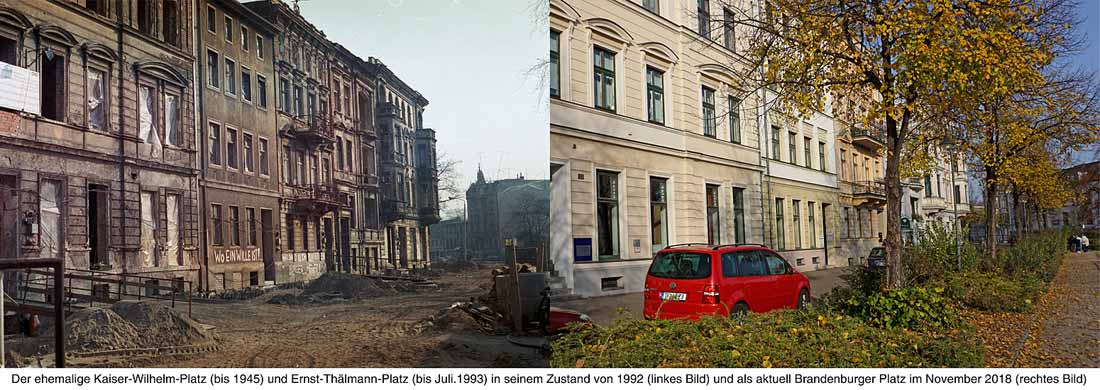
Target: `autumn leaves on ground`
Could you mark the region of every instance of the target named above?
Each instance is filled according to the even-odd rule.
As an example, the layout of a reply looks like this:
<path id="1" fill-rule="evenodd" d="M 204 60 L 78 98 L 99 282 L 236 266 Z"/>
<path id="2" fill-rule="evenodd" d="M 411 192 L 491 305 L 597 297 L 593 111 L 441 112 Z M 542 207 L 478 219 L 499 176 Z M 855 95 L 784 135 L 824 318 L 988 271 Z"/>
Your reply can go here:
<path id="1" fill-rule="evenodd" d="M 1048 289 L 1039 299 L 1033 311 L 1021 313 L 982 312 L 968 309 L 964 314 L 976 325 L 976 333 L 986 346 L 985 364 L 990 367 L 1100 367 L 1100 287 L 1100 252 L 1095 251 L 1087 253 L 1072 253 L 1067 255 L 1060 271 Z"/>

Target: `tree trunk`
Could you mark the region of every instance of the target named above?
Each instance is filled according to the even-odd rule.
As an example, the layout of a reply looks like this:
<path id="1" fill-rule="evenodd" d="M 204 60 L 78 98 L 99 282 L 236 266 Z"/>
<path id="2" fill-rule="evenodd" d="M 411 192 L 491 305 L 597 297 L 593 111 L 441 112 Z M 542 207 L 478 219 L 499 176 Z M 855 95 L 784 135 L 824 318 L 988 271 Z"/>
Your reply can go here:
<path id="1" fill-rule="evenodd" d="M 997 229 L 997 194 L 996 171 L 991 167 L 986 165 L 985 169 L 986 173 L 985 184 L 985 199 L 986 203 L 985 216 L 987 228 L 986 233 L 986 244 L 987 250 L 986 257 L 986 261 L 991 261 L 996 258 L 997 241 L 997 237 L 996 233 Z"/>
<path id="2" fill-rule="evenodd" d="M 888 115 L 886 119 L 887 147 L 885 182 L 887 218 L 884 245 L 886 252 L 886 266 L 887 274 L 884 287 L 888 289 L 895 289 L 902 288 L 904 284 L 904 272 L 902 258 L 901 234 L 899 222 L 901 215 L 901 190 L 899 168 L 899 158 L 902 144 L 898 137 L 899 131 L 897 121 Z"/>
<path id="3" fill-rule="evenodd" d="M 1019 201 L 1019 190 L 1016 184 L 1012 184 L 1012 212 L 1011 219 L 1014 228 L 1013 235 L 1013 242 L 1019 242 L 1022 237 L 1022 231 L 1023 227 L 1022 218 L 1023 216 L 1021 204 Z"/>

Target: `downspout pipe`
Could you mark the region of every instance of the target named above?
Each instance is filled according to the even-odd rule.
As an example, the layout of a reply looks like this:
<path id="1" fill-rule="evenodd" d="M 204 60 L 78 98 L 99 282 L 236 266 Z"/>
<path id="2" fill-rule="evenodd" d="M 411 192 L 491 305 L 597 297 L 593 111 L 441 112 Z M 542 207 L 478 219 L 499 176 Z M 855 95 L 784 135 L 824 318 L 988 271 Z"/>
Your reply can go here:
<path id="1" fill-rule="evenodd" d="M 126 195 L 126 186 L 125 139 L 126 120 L 125 109 L 125 92 L 124 88 L 125 72 L 125 58 L 123 39 L 124 26 L 122 21 L 123 9 L 121 1 L 115 1 L 116 23 L 116 49 L 119 59 L 117 78 L 117 87 L 118 107 L 117 111 L 119 125 L 116 133 L 117 145 L 118 172 L 119 184 L 120 214 L 124 216 L 127 208 Z M 122 247 L 126 249 L 126 219 L 122 217 L 119 227 L 119 236 L 122 242 Z M 119 256 L 121 270 L 126 272 L 126 256 Z"/>
<path id="2" fill-rule="evenodd" d="M 197 69 L 193 85 L 194 92 L 197 102 L 194 126 L 198 135 L 196 141 L 199 145 L 200 155 L 198 159 L 199 163 L 199 207 L 201 211 L 200 234 L 201 247 L 200 254 L 201 263 L 200 278 L 200 290 L 209 291 L 208 237 L 209 223 L 207 203 L 207 189 L 206 170 L 209 155 L 205 123 L 207 123 L 205 112 L 205 100 L 203 91 L 205 78 L 205 64 L 200 56 L 203 45 L 203 36 L 199 22 L 193 24 L 194 47 L 193 51 L 195 60 L 193 66 Z M 196 13 L 201 9 L 200 4 L 201 0 L 194 0 L 194 9 Z M 196 16 L 196 20 L 202 20 Z"/>

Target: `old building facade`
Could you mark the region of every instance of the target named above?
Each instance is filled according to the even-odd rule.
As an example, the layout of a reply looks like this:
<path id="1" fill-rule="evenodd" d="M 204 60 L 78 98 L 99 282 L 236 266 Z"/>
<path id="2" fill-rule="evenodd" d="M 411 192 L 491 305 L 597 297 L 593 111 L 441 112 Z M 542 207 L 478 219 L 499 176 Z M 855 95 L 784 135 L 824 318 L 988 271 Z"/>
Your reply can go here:
<path id="1" fill-rule="evenodd" d="M 201 95 L 197 105 L 200 127 L 198 131 L 202 149 L 199 167 L 202 172 L 203 219 L 205 226 L 204 247 L 206 251 L 204 266 L 207 289 L 216 291 L 254 286 L 277 280 L 275 265 L 282 252 L 276 243 L 277 230 L 275 225 L 280 208 L 280 175 L 275 154 L 279 139 L 276 129 L 276 109 L 271 100 L 273 88 L 270 80 L 275 76 L 272 46 L 275 31 L 273 25 L 233 0 L 208 0 L 200 2 L 196 53 Z"/>
<path id="2" fill-rule="evenodd" d="M 375 58 L 366 61 L 329 39 L 289 4 L 276 0 L 241 3 L 234 0 L 160 1 L 112 0 L 0 1 L 0 72 L 14 76 L 0 79 L 0 204 L 0 257 L 66 257 L 69 269 L 145 275 L 154 283 L 193 282 L 196 289 L 216 291 L 312 279 L 325 271 L 371 273 L 387 267 L 399 270 L 429 265 L 428 226 L 439 221 L 434 131 L 423 127 L 422 114 L 427 101 Z M 412 211 L 382 219 L 379 166 L 397 167 L 392 199 L 405 195 L 402 206 Z M 397 137 L 381 159 L 377 148 L 379 119 Z M 396 250 L 399 235 L 407 241 Z"/>
<path id="3" fill-rule="evenodd" d="M 194 86 L 190 3 L 177 1 L 146 2 L 77 0 L 73 1 L 6 1 L 0 4 L 0 72 L 7 75 L 0 88 L 0 205 L 0 257 L 64 257 L 67 269 L 116 273 L 137 273 L 161 279 L 150 282 L 197 281 L 200 267 L 199 184 L 196 166 L 198 145 L 194 133 Z"/>
<path id="4" fill-rule="evenodd" d="M 381 205 L 379 215 L 385 227 L 383 251 L 379 269 L 421 269 L 430 266 L 430 239 L 429 226 L 439 221 L 438 176 L 436 169 L 435 137 L 434 130 L 423 127 L 423 112 L 428 103 L 427 99 L 397 76 L 379 59 L 371 57 L 367 61 L 367 72 L 376 83 L 376 126 L 378 133 L 378 169 Z"/>
<path id="5" fill-rule="evenodd" d="M 551 83 L 550 87 L 551 233 L 550 253 L 558 279 L 554 288 L 585 296 L 641 291 L 649 261 L 655 251 L 673 243 L 698 242 L 720 244 L 763 241 L 762 180 L 757 106 L 758 96 L 742 88 L 739 67 L 747 66 L 737 52 L 737 42 L 746 38 L 731 30 L 718 35 L 711 30 L 721 22 L 721 11 L 698 13 L 693 4 L 674 2 L 550 0 Z"/>

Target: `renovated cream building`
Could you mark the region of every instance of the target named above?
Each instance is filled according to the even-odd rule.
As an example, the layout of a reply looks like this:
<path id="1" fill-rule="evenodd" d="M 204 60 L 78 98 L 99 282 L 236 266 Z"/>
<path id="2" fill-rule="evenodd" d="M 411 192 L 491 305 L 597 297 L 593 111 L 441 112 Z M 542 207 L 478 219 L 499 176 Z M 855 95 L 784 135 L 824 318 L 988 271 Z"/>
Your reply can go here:
<path id="1" fill-rule="evenodd" d="M 880 240 L 886 236 L 886 191 L 884 183 L 885 165 L 885 136 L 881 131 L 851 125 L 841 120 L 837 120 L 837 154 L 839 165 L 838 179 L 839 219 L 837 234 L 839 247 L 835 258 L 849 264 L 863 264 L 872 248 L 883 245 Z"/>
<path id="2" fill-rule="evenodd" d="M 969 197 L 969 181 L 968 166 L 963 158 L 951 164 L 952 157 L 948 151 L 936 150 L 936 165 L 922 178 L 912 178 L 903 181 L 901 232 L 906 242 L 912 242 L 920 237 L 919 231 L 930 224 L 941 224 L 950 228 L 959 220 L 972 212 Z"/>
<path id="3" fill-rule="evenodd" d="M 551 255 L 557 276 L 556 289 L 583 296 L 602 295 L 641 291 L 653 253 L 669 244 L 693 242 L 719 244 L 763 241 L 762 167 L 756 93 L 744 89 L 734 65 L 744 61 L 735 52 L 740 37 L 736 31 L 721 30 L 722 10 L 699 12 L 691 2 L 623 0 L 550 0 L 551 83 L 550 87 Z"/>
<path id="4" fill-rule="evenodd" d="M 768 214 L 763 221 L 767 245 L 776 250 L 789 262 L 801 271 L 807 271 L 847 265 L 846 261 L 838 261 L 839 242 L 836 238 L 839 202 L 835 147 L 837 141 L 833 116 L 817 112 L 806 119 L 769 110 L 761 125 L 760 144 L 764 145 L 765 179 L 762 191 L 767 201 L 764 208 Z M 824 112 L 832 112 L 831 101 L 827 101 Z M 770 95 L 768 101 L 774 100 Z"/>

